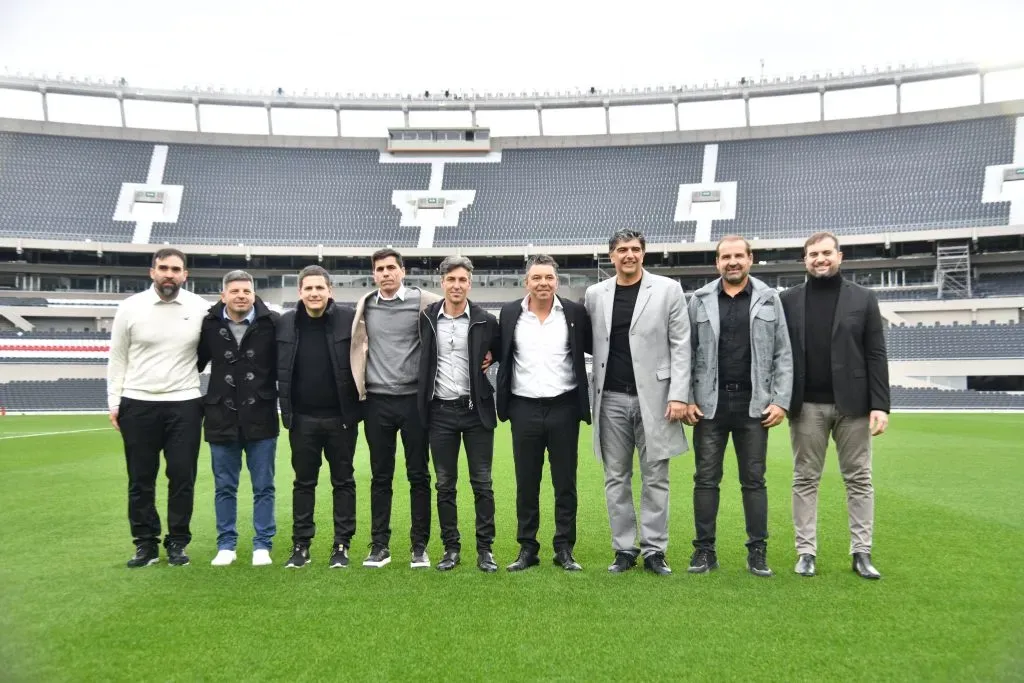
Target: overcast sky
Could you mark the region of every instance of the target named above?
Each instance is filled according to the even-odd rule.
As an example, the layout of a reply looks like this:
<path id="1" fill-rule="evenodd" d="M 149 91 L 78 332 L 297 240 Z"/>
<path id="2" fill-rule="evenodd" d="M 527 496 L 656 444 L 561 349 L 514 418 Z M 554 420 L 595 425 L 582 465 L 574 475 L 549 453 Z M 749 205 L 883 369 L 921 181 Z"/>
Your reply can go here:
<path id="1" fill-rule="evenodd" d="M 0 0 L 0 67 L 14 71 L 127 79 L 133 85 L 161 87 L 202 86 L 332 92 L 512 91 L 676 85 L 759 76 L 763 58 L 768 77 L 914 62 L 970 60 L 994 63 L 1024 59 L 1019 27 L 1024 26 L 1024 0 L 865 0 L 843 3 L 802 0 L 779 2 L 740 0 L 711 3 L 673 2 L 563 2 L 522 0 L 512 3 L 446 0 L 431 3 L 396 0 L 387 3 L 247 0 L 179 0 L 171 3 L 119 0 Z M 265 113 L 204 111 L 204 129 L 265 127 Z M 317 117 L 300 112 L 283 115 L 276 127 L 333 134 L 333 115 Z M 568 127 L 603 131 L 603 112 L 574 113 L 569 120 L 545 119 L 545 132 L 557 133 Z M 179 113 L 158 119 L 144 106 L 129 113 L 130 125 L 188 127 L 190 113 L 185 105 Z M 935 95 L 976 96 L 976 82 L 923 93 L 920 107 L 908 89 L 908 109 L 932 107 Z M 38 96 L 0 94 L 0 115 L 20 116 L 37 107 Z M 696 128 L 727 119 L 726 125 L 737 125 L 735 109 L 710 110 L 683 116 Z M 71 101 L 50 106 L 55 119 L 71 116 L 92 123 L 90 107 Z M 347 134 L 402 122 L 356 119 L 343 123 Z M 535 124 L 528 114 L 495 118 L 510 130 Z M 783 104 L 784 111 L 818 113 L 815 98 Z M 1024 74 L 1017 73 L 992 87 L 1012 93 L 1014 87 L 1024 88 Z M 768 105 L 756 113 L 763 123 L 775 121 Z M 661 128 L 671 111 L 649 113 Z M 103 122 L 117 111 L 103 102 Z M 619 130 L 638 127 L 622 115 Z M 878 102 L 892 102 L 891 93 L 879 93 Z"/>

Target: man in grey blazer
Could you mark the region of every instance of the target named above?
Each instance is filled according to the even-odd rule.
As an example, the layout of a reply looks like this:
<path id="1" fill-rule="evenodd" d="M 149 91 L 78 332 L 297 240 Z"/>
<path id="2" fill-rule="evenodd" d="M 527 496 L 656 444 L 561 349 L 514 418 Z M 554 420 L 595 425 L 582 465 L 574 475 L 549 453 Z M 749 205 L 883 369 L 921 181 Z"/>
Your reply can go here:
<path id="1" fill-rule="evenodd" d="M 640 232 L 626 229 L 616 232 L 609 241 L 609 251 L 617 276 L 587 288 L 585 306 L 593 324 L 593 443 L 596 457 L 604 464 L 605 490 L 615 559 L 608 571 L 618 574 L 633 568 L 642 553 L 645 568 L 663 576 L 672 573 L 664 558 L 668 540 L 669 497 L 669 459 L 689 449 L 682 426 L 690 383 L 690 325 L 681 286 L 675 281 L 644 270 L 645 238 Z M 638 451 L 643 483 L 639 537 L 632 491 L 633 451 Z"/>
<path id="2" fill-rule="evenodd" d="M 753 261 L 750 243 L 738 235 L 723 236 L 716 248 L 716 267 L 721 277 L 696 291 L 688 303 L 692 331 L 693 369 L 691 390 L 684 422 L 694 426 L 695 471 L 693 497 L 695 530 L 694 551 L 688 569 L 689 573 L 705 573 L 718 567 L 716 548 L 716 522 L 726 446 L 731 435 L 737 457 L 747 535 L 747 568 L 754 576 L 773 576 L 766 562 L 768 502 L 765 482 L 768 430 L 782 422 L 790 405 L 793 375 L 792 349 L 778 292 L 748 274 Z"/>

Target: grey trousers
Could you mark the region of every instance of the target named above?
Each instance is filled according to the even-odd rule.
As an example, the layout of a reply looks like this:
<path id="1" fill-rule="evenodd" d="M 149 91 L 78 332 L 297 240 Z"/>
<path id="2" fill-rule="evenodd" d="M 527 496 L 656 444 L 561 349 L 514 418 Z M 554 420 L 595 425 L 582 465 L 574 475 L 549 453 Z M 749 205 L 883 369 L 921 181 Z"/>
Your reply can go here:
<path id="1" fill-rule="evenodd" d="M 838 413 L 834 404 L 805 403 L 798 418 L 790 420 L 790 432 L 794 461 L 794 473 L 792 503 L 797 554 L 816 554 L 816 536 L 818 491 L 830 434 L 836 444 L 840 470 L 845 484 L 851 541 L 850 553 L 871 552 L 874 511 L 874 493 L 871 477 L 872 471 L 871 440 L 868 416 L 854 417 L 844 416 Z"/>
<path id="2" fill-rule="evenodd" d="M 668 541 L 669 489 L 669 461 L 648 459 L 645 437 L 638 398 L 624 393 L 605 392 L 601 403 L 599 431 L 605 478 L 605 494 L 611 530 L 613 551 L 641 554 L 645 557 L 657 552 L 665 553 Z M 632 485 L 634 451 L 638 451 L 642 481 L 640 512 L 639 548 L 637 544 L 638 532 Z"/>

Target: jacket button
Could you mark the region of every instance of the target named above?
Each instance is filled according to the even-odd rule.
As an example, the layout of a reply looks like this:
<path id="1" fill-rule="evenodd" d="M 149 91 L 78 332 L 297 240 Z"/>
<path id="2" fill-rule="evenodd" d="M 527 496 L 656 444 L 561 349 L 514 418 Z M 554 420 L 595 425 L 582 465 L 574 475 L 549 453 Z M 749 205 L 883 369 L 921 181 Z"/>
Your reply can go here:
<path id="1" fill-rule="evenodd" d="M 609 340 L 609 339 L 607 336 L 605 340 L 607 343 Z"/>
<path id="2" fill-rule="evenodd" d="M 246 381 L 251 381 L 253 380 L 255 376 L 253 372 L 247 372 L 245 376 Z"/>
<path id="3" fill-rule="evenodd" d="M 603 368 L 605 367 L 605 363 L 602 363 L 601 366 Z"/>

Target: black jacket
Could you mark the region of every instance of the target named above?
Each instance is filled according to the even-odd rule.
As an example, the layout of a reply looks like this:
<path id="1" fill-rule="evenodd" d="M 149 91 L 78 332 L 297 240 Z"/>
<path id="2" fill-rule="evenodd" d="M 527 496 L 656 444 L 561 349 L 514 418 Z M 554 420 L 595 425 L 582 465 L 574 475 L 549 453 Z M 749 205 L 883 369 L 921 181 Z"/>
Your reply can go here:
<path id="1" fill-rule="evenodd" d="M 354 319 L 354 309 L 336 304 L 331 298 L 324 313 L 327 318 L 330 337 L 328 346 L 333 373 L 341 408 L 341 418 L 347 427 L 355 426 L 361 420 L 361 410 L 350 363 L 350 351 L 352 324 Z M 287 311 L 280 316 L 277 327 L 278 361 L 278 385 L 282 422 L 286 428 L 290 428 L 292 421 L 292 383 L 296 356 L 299 340 L 299 332 L 296 325 L 296 316 L 306 316 L 305 308 L 300 300 L 294 309 Z"/>
<path id="2" fill-rule="evenodd" d="M 272 311 L 257 297 L 255 301 L 255 317 L 246 330 L 239 346 L 224 317 L 224 302 L 213 305 L 202 322 L 198 354 L 199 371 L 212 362 L 209 386 L 204 399 L 204 428 L 206 441 L 213 443 L 250 442 L 275 437 L 279 432 L 276 381 L 277 377 L 275 327 L 278 314 Z"/>
<path id="3" fill-rule="evenodd" d="M 500 332 L 496 318 L 492 314 L 468 301 L 470 324 L 468 340 L 470 385 L 471 399 L 484 426 L 493 429 L 497 426 L 493 387 L 481 367 L 488 350 L 492 355 L 492 362 L 500 363 Z M 430 404 L 433 397 L 437 368 L 437 339 L 436 334 L 438 313 L 444 304 L 443 299 L 426 307 L 420 314 L 419 320 L 422 349 L 419 369 L 418 398 L 420 415 L 424 426 L 429 426 Z"/>
<path id="4" fill-rule="evenodd" d="M 585 362 L 585 353 L 592 352 L 592 333 L 590 319 L 583 305 L 560 298 L 569 332 L 568 341 L 574 373 L 578 386 L 578 419 L 590 424 L 591 418 L 588 379 Z M 501 310 L 499 321 L 501 340 L 501 357 L 506 360 L 499 366 L 497 376 L 497 417 L 503 421 L 508 420 L 508 409 L 512 391 L 512 379 L 514 351 L 515 329 L 522 312 L 522 299 L 504 305 Z"/>
<path id="5" fill-rule="evenodd" d="M 840 288 L 832 329 L 831 348 L 831 363 L 835 404 L 840 414 L 850 416 L 867 416 L 871 410 L 890 411 L 890 394 L 886 342 L 877 298 L 872 291 L 845 279 Z M 793 393 L 789 412 L 792 417 L 798 417 L 804 400 L 806 373 L 806 346 L 805 333 L 806 283 L 786 290 L 780 296 L 784 310 L 793 351 L 794 369 Z"/>

